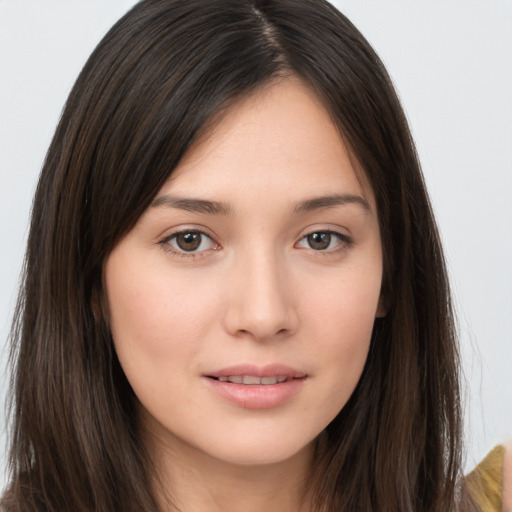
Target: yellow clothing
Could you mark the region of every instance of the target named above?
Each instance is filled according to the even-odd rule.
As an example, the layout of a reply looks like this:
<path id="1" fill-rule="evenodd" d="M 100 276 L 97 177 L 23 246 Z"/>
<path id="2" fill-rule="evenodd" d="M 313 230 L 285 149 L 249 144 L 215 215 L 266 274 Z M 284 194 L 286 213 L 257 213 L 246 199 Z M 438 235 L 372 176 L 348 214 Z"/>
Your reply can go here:
<path id="1" fill-rule="evenodd" d="M 502 495 L 503 489 L 503 464 L 505 449 L 503 446 L 496 446 L 485 458 L 466 478 L 466 485 L 468 490 L 477 502 L 482 512 L 501 512 L 503 505 Z"/>

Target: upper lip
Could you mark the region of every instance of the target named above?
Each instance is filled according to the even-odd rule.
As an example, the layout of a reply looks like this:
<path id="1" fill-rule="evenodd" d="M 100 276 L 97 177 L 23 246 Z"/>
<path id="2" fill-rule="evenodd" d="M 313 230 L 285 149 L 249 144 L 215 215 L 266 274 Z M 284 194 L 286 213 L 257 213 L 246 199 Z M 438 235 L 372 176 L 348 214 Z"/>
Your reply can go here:
<path id="1" fill-rule="evenodd" d="M 306 373 L 295 369 L 289 366 L 281 364 L 271 364 L 260 366 L 248 364 L 237 365 L 206 373 L 205 376 L 217 378 L 219 377 L 240 376 L 253 376 L 261 378 L 267 377 L 305 378 L 308 375 Z"/>

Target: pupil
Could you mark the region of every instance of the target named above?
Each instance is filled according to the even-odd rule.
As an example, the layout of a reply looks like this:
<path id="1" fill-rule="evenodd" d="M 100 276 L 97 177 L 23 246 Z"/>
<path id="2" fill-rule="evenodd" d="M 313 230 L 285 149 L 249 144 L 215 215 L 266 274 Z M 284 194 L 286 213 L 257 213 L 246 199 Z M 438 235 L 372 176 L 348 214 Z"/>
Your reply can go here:
<path id="1" fill-rule="evenodd" d="M 201 235 L 198 233 L 179 233 L 177 237 L 176 241 L 179 248 L 185 251 L 191 251 L 195 250 L 200 246 L 201 240 Z"/>
<path id="2" fill-rule="evenodd" d="M 325 233 L 319 232 L 321 233 L 315 233 L 308 235 L 308 242 L 311 248 L 317 250 L 323 250 L 329 247 L 331 240 L 331 233 Z"/>

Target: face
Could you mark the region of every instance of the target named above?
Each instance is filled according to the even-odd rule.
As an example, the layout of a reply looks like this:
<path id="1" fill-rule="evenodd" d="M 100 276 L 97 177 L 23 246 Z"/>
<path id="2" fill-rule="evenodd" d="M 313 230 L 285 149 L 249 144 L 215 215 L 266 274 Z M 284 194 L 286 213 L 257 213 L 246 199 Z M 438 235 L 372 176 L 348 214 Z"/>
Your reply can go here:
<path id="1" fill-rule="evenodd" d="M 105 277 L 112 333 L 119 360 L 141 406 L 141 420 L 156 442 L 176 452 L 185 446 L 190 453 L 235 464 L 254 465 L 281 462 L 303 452 L 344 406 L 358 382 L 367 356 L 374 319 L 378 313 L 382 273 L 382 256 L 375 202 L 371 189 L 356 174 L 346 149 L 326 110 L 314 94 L 297 80 L 289 77 L 265 86 L 235 105 L 200 142 L 191 148 L 133 229 L 122 239 L 105 263 Z"/>

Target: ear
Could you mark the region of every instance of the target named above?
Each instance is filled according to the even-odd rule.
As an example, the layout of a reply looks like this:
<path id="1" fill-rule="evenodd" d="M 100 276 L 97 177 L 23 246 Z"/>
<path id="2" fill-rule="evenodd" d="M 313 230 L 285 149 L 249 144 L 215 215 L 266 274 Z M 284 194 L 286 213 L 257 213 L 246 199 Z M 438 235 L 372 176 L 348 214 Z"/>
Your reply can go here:
<path id="1" fill-rule="evenodd" d="M 93 314 L 94 317 L 97 323 L 101 318 L 101 312 L 100 299 L 98 291 L 95 287 L 93 291 L 91 299 L 91 307 Z"/>
<path id="2" fill-rule="evenodd" d="M 96 322 L 99 323 L 102 319 L 108 326 L 108 307 L 104 292 L 95 287 L 92 294 L 91 301 L 91 308 Z"/>
<path id="3" fill-rule="evenodd" d="M 388 301 L 384 294 L 382 292 L 381 294 L 378 303 L 376 313 L 376 318 L 383 318 L 387 315 L 389 308 Z"/>

